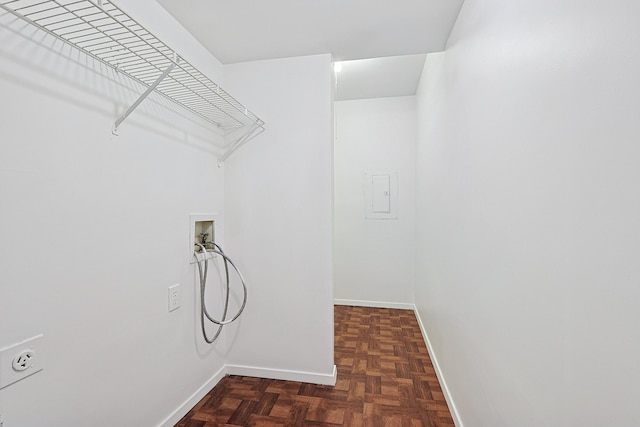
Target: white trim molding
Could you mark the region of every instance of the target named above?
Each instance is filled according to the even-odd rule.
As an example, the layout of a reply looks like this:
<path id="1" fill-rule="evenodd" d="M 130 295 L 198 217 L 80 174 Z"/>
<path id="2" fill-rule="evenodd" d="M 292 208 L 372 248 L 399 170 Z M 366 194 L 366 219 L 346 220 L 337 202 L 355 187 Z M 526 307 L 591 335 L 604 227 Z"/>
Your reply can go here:
<path id="1" fill-rule="evenodd" d="M 445 380 L 443 372 L 442 372 L 436 356 L 431 345 L 429 338 L 417 308 L 414 305 L 414 311 L 424 340 L 437 377 L 439 382 L 456 427 L 464 427 L 463 423 Z"/>
<path id="2" fill-rule="evenodd" d="M 160 423 L 158 427 L 173 427 L 203 398 L 217 385 L 224 376 L 229 375 L 235 375 L 292 381 L 296 381 L 317 384 L 335 386 L 337 379 L 337 369 L 334 364 L 330 374 L 325 374 L 309 372 L 293 371 L 235 365 L 225 365 L 209 379 L 195 392 L 166 418 Z"/>
<path id="3" fill-rule="evenodd" d="M 337 369 L 334 364 L 331 374 L 326 374 L 310 372 L 295 371 L 256 367 L 236 365 L 226 365 L 226 371 L 227 375 L 236 375 L 263 378 L 291 381 L 296 381 L 324 385 L 335 386 L 337 379 Z"/>
<path id="4" fill-rule="evenodd" d="M 415 305 L 411 303 L 387 302 L 377 301 L 355 300 L 338 299 L 334 299 L 334 305 L 359 306 L 363 307 L 386 308 L 415 310 Z"/>
<path id="5" fill-rule="evenodd" d="M 337 369 L 334 364 L 330 374 L 285 370 L 237 365 L 225 365 L 209 379 L 183 403 L 164 420 L 157 427 L 172 427 L 212 389 L 216 386 L 225 375 L 235 375 L 310 383 L 334 386 L 337 380 Z M 407 309 L 414 311 L 417 320 L 436 374 L 456 427 L 464 427 L 463 423 L 450 392 L 425 328 L 419 313 L 415 305 L 407 303 L 395 303 L 372 301 L 350 300 L 335 299 L 333 304 L 342 305 L 384 308 Z"/>
<path id="6" fill-rule="evenodd" d="M 334 299 L 334 304 L 339 305 L 358 306 L 365 307 L 386 308 L 405 309 L 412 310 L 415 314 L 417 320 L 426 346 L 436 374 L 456 427 L 464 427 L 463 423 L 450 392 L 434 351 L 429 340 L 426 330 L 416 306 L 412 303 L 399 303 L 375 301 L 354 300 L 338 299 Z"/>
<path id="7" fill-rule="evenodd" d="M 210 378 L 184 402 L 176 409 L 164 420 L 159 425 L 159 427 L 173 427 L 202 399 L 206 396 L 208 392 L 212 390 L 226 374 L 226 366 L 224 366 Z"/>

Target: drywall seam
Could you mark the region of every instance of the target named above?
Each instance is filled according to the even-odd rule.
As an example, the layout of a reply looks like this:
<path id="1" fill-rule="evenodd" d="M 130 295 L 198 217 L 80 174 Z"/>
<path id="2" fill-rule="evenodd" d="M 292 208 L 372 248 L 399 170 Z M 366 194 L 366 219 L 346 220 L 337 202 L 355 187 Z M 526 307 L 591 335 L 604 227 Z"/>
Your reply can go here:
<path id="1" fill-rule="evenodd" d="M 424 340 L 437 377 L 453 419 L 454 423 L 456 427 L 464 427 L 463 423 L 445 380 L 443 372 L 442 372 L 432 347 L 422 320 L 416 306 L 414 304 L 413 309 L 415 314 Z"/>
<path id="2" fill-rule="evenodd" d="M 342 299 L 334 299 L 334 305 L 359 306 L 363 307 L 386 308 L 415 310 L 415 305 L 411 303 L 388 302 L 380 301 L 353 300 Z"/>
<path id="3" fill-rule="evenodd" d="M 159 425 L 159 427 L 174 427 L 180 420 L 185 415 L 203 398 L 204 398 L 211 389 L 213 389 L 226 374 L 226 365 L 219 370 L 209 379 L 184 402 L 176 409 L 164 420 Z"/>
<path id="4" fill-rule="evenodd" d="M 295 371 L 255 367 L 236 365 L 226 365 L 226 373 L 229 375 L 237 375 L 290 381 L 294 381 L 333 386 L 336 384 L 337 376 L 337 367 L 333 365 L 332 374 L 325 374 L 310 372 Z"/>

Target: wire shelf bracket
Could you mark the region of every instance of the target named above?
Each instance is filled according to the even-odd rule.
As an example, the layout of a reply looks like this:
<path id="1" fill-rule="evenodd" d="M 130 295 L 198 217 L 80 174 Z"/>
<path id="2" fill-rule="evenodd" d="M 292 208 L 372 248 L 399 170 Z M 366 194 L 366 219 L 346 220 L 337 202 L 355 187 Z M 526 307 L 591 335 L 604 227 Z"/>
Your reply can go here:
<path id="1" fill-rule="evenodd" d="M 154 83 L 150 85 L 144 93 L 140 95 L 140 96 L 115 123 L 112 130 L 112 133 L 117 136 L 118 134 L 118 128 L 124 121 L 139 105 L 143 100 L 153 92 L 156 88 L 169 74 L 175 67 L 177 65 L 178 59 L 176 59 L 157 79 Z"/>
<path id="2" fill-rule="evenodd" d="M 239 148 L 258 135 L 265 131 L 264 127 L 257 124 L 252 124 L 243 134 L 238 137 L 232 139 L 225 152 L 218 158 L 218 162 L 221 163 L 223 162 L 232 154 Z"/>
<path id="3" fill-rule="evenodd" d="M 223 162 L 238 148 L 264 131 L 264 122 L 220 87 L 136 21 L 108 0 L 0 0 L 0 8 L 16 16 L 134 80 L 147 88 L 115 123 L 111 132 L 117 135 L 118 128 L 137 107 L 154 91 L 212 124 L 222 133 L 225 141 L 218 162 Z"/>

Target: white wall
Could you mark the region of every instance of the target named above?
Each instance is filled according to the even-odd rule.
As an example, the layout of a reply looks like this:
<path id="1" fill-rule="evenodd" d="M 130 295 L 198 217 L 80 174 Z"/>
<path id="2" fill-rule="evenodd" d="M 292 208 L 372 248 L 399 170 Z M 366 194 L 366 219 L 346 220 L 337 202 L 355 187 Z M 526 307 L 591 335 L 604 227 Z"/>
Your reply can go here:
<path id="1" fill-rule="evenodd" d="M 45 341 L 43 371 L 0 391 L 0 412 L 7 427 L 67 426 L 157 426 L 222 367 L 224 346 L 202 347 L 196 322 L 193 266 L 189 266 L 189 213 L 194 212 L 224 212 L 223 171 L 217 168 L 211 142 L 216 139 L 212 130 L 181 110 L 170 110 L 155 98 L 147 100 L 120 128 L 120 138 L 110 133 L 117 115 L 140 94 L 139 88 L 59 42 L 2 13 L 0 26 L 0 167 L 0 349 L 43 332 Z M 137 18 L 157 24 L 151 29 L 190 60 L 198 63 L 217 79 L 222 76 L 222 65 L 209 55 L 152 0 L 129 5 L 140 10 L 127 10 Z M 175 312 L 167 312 L 167 286 L 182 283 L 183 306 Z"/>
<path id="2" fill-rule="evenodd" d="M 335 174 L 334 245 L 334 298 L 343 302 L 388 306 L 414 304 L 414 227 L 416 116 L 415 97 L 411 96 L 336 102 L 336 134 L 334 160 Z M 373 173 L 398 173 L 398 219 L 365 219 L 364 172 Z"/>
<path id="3" fill-rule="evenodd" d="M 239 254 L 238 261 L 249 284 L 249 300 L 241 321 L 231 328 L 238 328 L 229 356 L 229 363 L 237 366 L 236 372 L 281 378 L 306 379 L 313 382 L 334 382 L 333 366 L 332 200 L 333 196 L 332 143 L 333 126 L 331 58 L 328 54 L 315 56 L 244 63 L 225 66 L 225 82 L 228 90 L 249 105 L 267 124 L 267 131 L 240 149 L 225 162 L 226 245 L 231 256 Z"/>
<path id="4" fill-rule="evenodd" d="M 640 239 L 639 146 L 640 128 L 640 56 L 639 2 L 628 0 L 615 0 L 610 2 L 466 0 L 445 54 L 429 56 L 419 92 L 419 132 L 417 202 L 417 304 L 437 358 L 465 426 L 628 426 L 640 424 L 639 398 L 640 314 L 635 303 L 640 299 Z"/>

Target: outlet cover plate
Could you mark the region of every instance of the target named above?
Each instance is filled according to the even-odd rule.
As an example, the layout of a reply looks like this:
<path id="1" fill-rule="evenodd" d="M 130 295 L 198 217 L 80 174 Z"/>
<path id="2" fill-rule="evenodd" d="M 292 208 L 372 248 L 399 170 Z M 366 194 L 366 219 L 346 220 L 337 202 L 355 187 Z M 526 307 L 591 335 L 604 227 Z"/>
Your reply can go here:
<path id="1" fill-rule="evenodd" d="M 42 370 L 43 368 L 43 335 L 41 334 L 0 350 L 0 390 L 10 385 Z M 28 363 L 28 367 L 19 371 L 14 368 L 14 360 L 20 355 L 25 353 L 27 350 L 31 356 Z"/>

